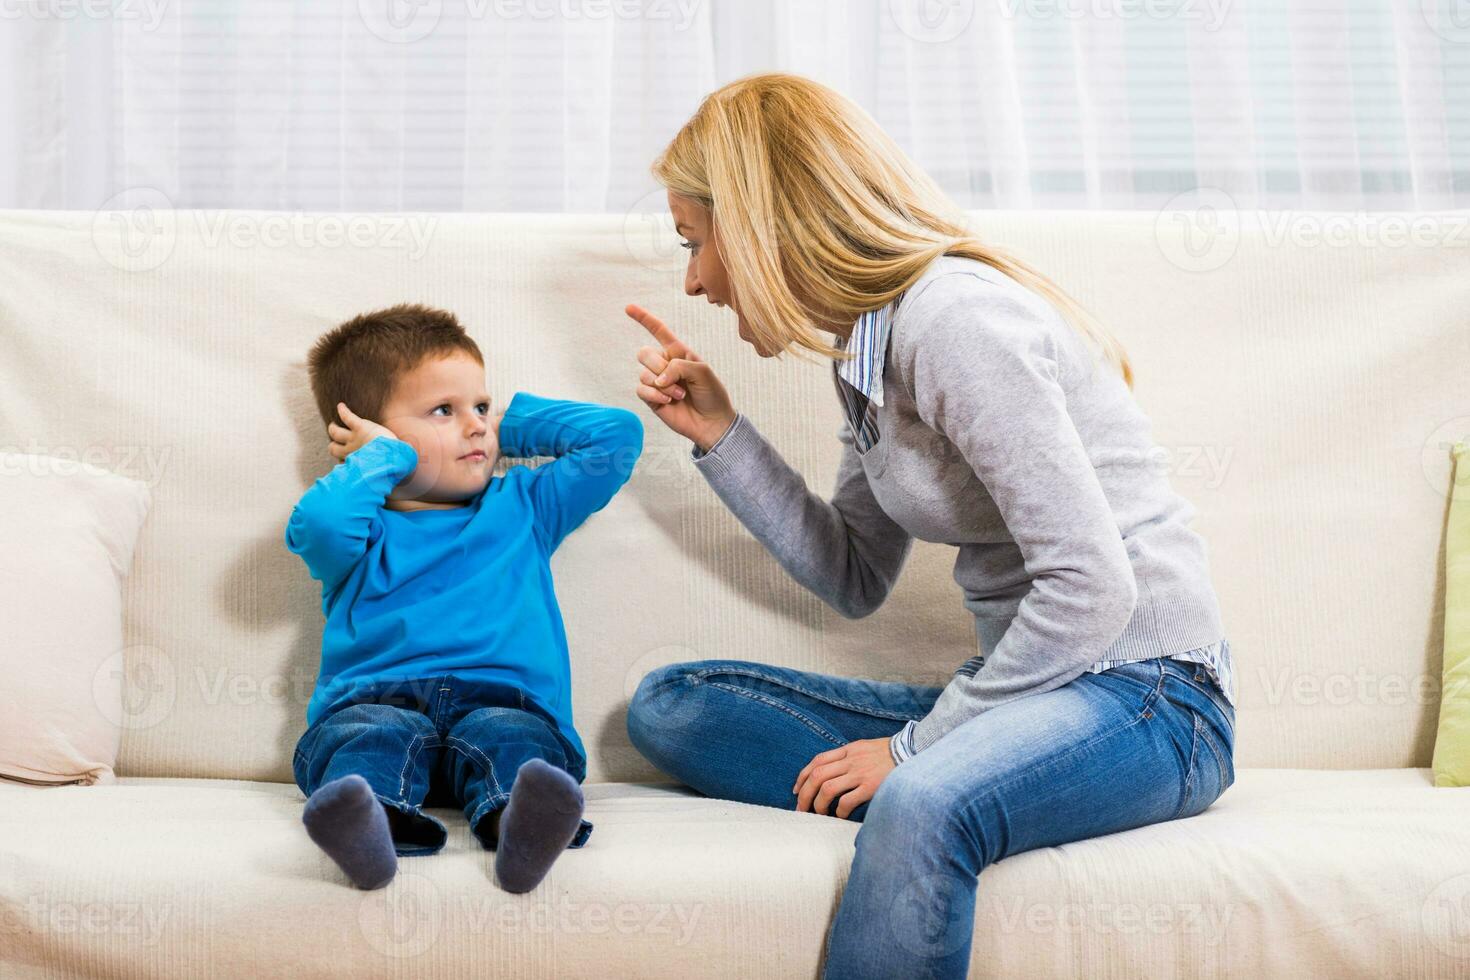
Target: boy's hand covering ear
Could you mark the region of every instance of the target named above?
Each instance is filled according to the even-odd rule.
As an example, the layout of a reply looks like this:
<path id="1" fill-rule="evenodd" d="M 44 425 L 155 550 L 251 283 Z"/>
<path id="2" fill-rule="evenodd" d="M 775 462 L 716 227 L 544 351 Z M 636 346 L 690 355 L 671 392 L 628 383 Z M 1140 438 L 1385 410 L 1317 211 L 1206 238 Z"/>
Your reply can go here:
<path id="1" fill-rule="evenodd" d="M 337 406 L 339 415 L 346 425 L 329 424 L 328 431 L 330 438 L 329 453 L 339 462 L 373 439 L 379 436 L 398 438 L 390 429 L 376 422 L 359 417 L 348 408 L 345 403 L 339 402 Z"/>

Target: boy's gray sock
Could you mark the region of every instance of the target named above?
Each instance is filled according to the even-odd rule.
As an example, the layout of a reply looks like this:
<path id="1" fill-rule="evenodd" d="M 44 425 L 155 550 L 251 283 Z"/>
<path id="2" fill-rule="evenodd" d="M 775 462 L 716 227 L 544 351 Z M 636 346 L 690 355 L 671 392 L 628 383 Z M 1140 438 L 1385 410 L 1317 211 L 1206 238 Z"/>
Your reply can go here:
<path id="1" fill-rule="evenodd" d="M 338 864 L 357 888 L 369 890 L 387 886 L 397 871 L 397 858 L 384 806 L 374 795 L 369 784 L 360 774 L 350 774 L 320 785 L 306 802 L 302 818 L 310 838 Z"/>
<path id="2" fill-rule="evenodd" d="M 524 763 L 517 772 L 506 807 L 500 818 L 494 873 L 502 889 L 514 893 L 528 892 L 541 881 L 559 855 L 567 848 L 580 826 L 584 805 L 583 794 L 575 779 L 569 773 L 542 760 L 533 758 Z"/>

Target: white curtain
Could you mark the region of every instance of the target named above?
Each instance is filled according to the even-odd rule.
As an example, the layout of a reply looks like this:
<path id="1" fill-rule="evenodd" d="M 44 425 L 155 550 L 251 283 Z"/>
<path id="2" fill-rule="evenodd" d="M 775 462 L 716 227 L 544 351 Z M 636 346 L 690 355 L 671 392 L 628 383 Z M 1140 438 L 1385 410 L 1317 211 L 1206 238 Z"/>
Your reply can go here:
<path id="1" fill-rule="evenodd" d="M 1241 208 L 1434 209 L 1470 206 L 1470 0 L 403 0 L 0 0 L 0 207 L 93 209 L 141 194 L 180 207 L 377 211 L 417 210 L 628 211 L 662 207 L 646 166 L 712 87 L 750 72 L 780 68 L 812 76 L 854 97 L 965 207 L 1154 208 L 1189 190 L 1224 191 Z"/>

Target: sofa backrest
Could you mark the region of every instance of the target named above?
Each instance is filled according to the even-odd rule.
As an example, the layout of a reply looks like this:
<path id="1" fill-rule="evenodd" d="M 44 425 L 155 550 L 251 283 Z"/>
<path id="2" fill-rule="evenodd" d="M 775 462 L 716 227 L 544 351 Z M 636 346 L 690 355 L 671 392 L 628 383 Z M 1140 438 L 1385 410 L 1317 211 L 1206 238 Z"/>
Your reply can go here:
<path id="1" fill-rule="evenodd" d="M 574 706 L 594 780 L 661 778 L 629 745 L 622 720 L 629 695 L 649 668 L 674 661 L 719 657 L 752 659 L 819 671 L 941 684 L 974 650 L 974 632 L 951 577 L 951 549 L 919 544 L 889 602 L 865 621 L 847 621 L 795 585 L 722 506 L 688 460 L 688 448 L 637 402 L 635 352 L 646 336 L 621 310 L 634 300 L 660 313 L 717 369 L 740 407 L 824 495 L 832 487 L 841 421 L 828 367 L 794 358 L 762 361 L 737 339 L 731 315 L 682 294 L 682 256 L 666 218 L 646 215 L 312 215 L 158 210 L 0 213 L 0 448 L 81 458 L 150 483 L 154 501 L 126 588 L 127 702 L 119 773 L 291 780 L 290 760 L 319 663 L 320 589 L 282 542 L 292 504 L 332 463 L 308 390 L 304 356 L 317 335 L 357 312 L 408 300 L 454 309 L 486 353 L 491 394 L 502 406 L 516 390 L 631 407 L 646 418 L 646 454 L 624 492 L 566 541 L 553 562 L 574 662 Z M 1238 765 L 1334 768 L 1428 766 L 1437 711 L 1442 627 L 1441 545 L 1450 465 L 1444 443 L 1470 432 L 1467 211 L 1431 216 L 1429 233 L 1401 235 L 1343 214 L 1245 215 L 1135 212 L 974 212 L 979 234 L 1043 268 L 1109 325 L 1133 357 L 1137 388 L 1174 487 L 1196 505 L 1239 674 Z"/>

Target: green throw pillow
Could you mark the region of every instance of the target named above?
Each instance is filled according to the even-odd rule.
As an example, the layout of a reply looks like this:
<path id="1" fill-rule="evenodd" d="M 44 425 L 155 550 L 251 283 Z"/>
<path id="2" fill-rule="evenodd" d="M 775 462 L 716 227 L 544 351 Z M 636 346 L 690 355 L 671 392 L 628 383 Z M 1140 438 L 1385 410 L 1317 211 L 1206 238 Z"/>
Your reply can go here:
<path id="1" fill-rule="evenodd" d="M 1446 536 L 1443 680 L 1438 731 L 1432 762 L 1436 787 L 1458 787 L 1470 785 L 1470 446 L 1461 441 L 1452 448 L 1453 462 L 1450 511 Z"/>

